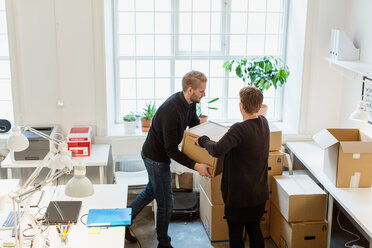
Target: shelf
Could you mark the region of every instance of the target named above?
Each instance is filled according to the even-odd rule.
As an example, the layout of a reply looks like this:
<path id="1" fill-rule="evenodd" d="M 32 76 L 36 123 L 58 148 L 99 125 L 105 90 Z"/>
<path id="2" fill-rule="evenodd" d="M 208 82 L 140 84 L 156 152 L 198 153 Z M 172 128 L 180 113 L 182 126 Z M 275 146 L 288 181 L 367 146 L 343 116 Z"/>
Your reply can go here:
<path id="1" fill-rule="evenodd" d="M 330 58 L 324 58 L 331 63 L 336 65 L 353 72 L 360 74 L 360 75 L 365 76 L 369 78 L 372 78 L 372 64 L 365 63 L 360 61 L 341 61 L 334 59 Z"/>

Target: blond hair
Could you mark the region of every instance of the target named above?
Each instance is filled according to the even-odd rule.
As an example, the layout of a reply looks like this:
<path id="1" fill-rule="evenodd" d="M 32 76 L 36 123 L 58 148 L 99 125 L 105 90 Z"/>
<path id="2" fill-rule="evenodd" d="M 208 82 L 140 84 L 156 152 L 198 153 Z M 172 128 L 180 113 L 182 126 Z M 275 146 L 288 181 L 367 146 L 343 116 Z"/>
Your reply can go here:
<path id="1" fill-rule="evenodd" d="M 182 86 L 183 92 L 186 92 L 187 88 L 191 87 L 194 89 L 198 88 L 202 82 L 207 82 L 207 77 L 202 72 L 196 71 L 191 71 L 184 75 L 184 76 L 182 80 Z"/>

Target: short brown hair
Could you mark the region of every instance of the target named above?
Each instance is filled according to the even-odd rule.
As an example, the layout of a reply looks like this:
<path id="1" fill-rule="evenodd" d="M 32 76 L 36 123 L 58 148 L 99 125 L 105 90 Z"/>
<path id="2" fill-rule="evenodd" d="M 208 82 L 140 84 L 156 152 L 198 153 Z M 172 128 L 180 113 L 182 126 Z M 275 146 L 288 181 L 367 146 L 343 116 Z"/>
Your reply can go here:
<path id="1" fill-rule="evenodd" d="M 191 86 L 194 89 L 198 88 L 202 82 L 207 82 L 207 78 L 202 72 L 196 71 L 191 71 L 184 75 L 184 76 L 182 80 L 182 88 L 185 93 L 187 89 L 187 88 Z"/>
<path id="2" fill-rule="evenodd" d="M 242 103 L 244 111 L 249 114 L 253 114 L 258 112 L 260 110 L 263 100 L 263 95 L 261 91 L 257 88 L 253 86 L 246 86 L 241 89 L 239 93 L 240 97 L 240 102 Z"/>

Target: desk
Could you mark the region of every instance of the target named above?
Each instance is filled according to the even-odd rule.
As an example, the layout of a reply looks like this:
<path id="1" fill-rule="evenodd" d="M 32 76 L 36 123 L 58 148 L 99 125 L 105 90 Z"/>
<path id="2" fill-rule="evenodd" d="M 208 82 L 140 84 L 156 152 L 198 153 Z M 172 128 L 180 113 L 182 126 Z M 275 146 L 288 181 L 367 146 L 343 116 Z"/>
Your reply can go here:
<path id="1" fill-rule="evenodd" d="M 372 248 L 372 188 L 336 188 L 334 184 L 330 181 L 323 171 L 324 152 L 315 142 L 288 142 L 287 146 L 293 153 L 319 182 L 329 194 L 328 207 L 328 218 L 329 225 L 328 242 L 327 247 L 330 247 L 330 243 L 332 223 L 332 219 L 333 201 L 336 200 L 345 211 L 349 214 L 362 230 L 363 235 L 370 241 L 369 247 Z"/>
<path id="2" fill-rule="evenodd" d="M 94 185 L 94 193 L 92 196 L 85 198 L 75 198 L 69 197 L 64 194 L 65 185 L 58 186 L 52 199 L 55 200 L 81 200 L 82 202 L 78 223 L 72 226 L 68 234 L 68 242 L 69 248 L 77 248 L 86 247 L 93 248 L 110 247 L 115 248 L 120 247 L 120 248 L 124 247 L 125 228 L 124 226 L 118 227 L 112 227 L 105 229 L 101 229 L 100 234 L 88 234 L 88 229 L 85 225 L 81 223 L 80 218 L 82 215 L 87 214 L 89 209 L 94 208 L 125 208 L 127 204 L 127 185 L 119 184 L 105 184 L 101 185 Z M 54 226 L 50 226 L 49 229 L 44 232 L 47 235 L 51 242 L 50 247 L 59 247 L 60 239 Z M 49 201 L 52 194 L 51 192 L 46 192 L 39 207 L 48 206 Z M 84 217 L 82 221 L 86 221 L 86 217 Z M 50 188 L 55 189 L 55 186 Z"/>
<path id="3" fill-rule="evenodd" d="M 107 165 L 109 157 L 110 145 L 108 144 L 91 144 L 91 155 L 88 157 L 73 157 L 73 160 L 77 160 L 80 161 L 88 167 L 91 166 L 99 166 L 99 171 L 100 183 L 103 184 L 104 182 L 104 169 Z M 25 161 L 12 161 L 10 153 L 9 153 L 4 160 L 0 164 L 0 168 L 7 168 L 7 178 L 12 180 L 12 168 L 33 168 L 39 165 L 40 161 L 31 161 L 33 160 Z M 45 167 L 48 165 L 46 163 Z"/>

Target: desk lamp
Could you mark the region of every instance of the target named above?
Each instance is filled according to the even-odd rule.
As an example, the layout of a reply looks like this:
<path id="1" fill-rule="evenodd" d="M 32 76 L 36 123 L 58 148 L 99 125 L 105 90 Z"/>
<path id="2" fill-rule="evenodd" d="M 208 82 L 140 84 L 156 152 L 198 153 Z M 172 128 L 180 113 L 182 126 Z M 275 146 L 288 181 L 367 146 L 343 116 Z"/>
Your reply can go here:
<path id="1" fill-rule="evenodd" d="M 49 243 L 46 237 L 42 235 L 41 225 L 30 211 L 29 207 L 26 200 L 36 192 L 63 175 L 70 173 L 74 166 L 74 164 L 71 158 L 71 151 L 68 151 L 66 142 L 62 140 L 56 139 L 30 127 L 26 126 L 22 131 L 29 131 L 45 139 L 53 142 L 56 146 L 53 150 L 49 152 L 26 181 L 23 185 L 10 194 L 13 201 L 14 218 L 16 247 L 19 248 L 23 248 L 23 236 L 21 228 L 21 224 L 17 224 L 17 219 L 20 220 L 20 205 L 22 205 L 26 216 L 30 219 L 32 227 L 34 231 L 34 236 L 32 244 L 32 247 L 40 248 L 49 247 Z M 8 147 L 11 152 L 20 151 L 27 149 L 29 142 L 27 138 L 22 134 L 21 128 L 15 126 L 12 130 L 12 134 L 8 140 Z M 74 192 L 81 192 L 81 194 L 75 194 L 74 197 L 85 197 L 93 194 L 93 189 L 92 184 L 88 184 L 84 184 L 84 190 L 80 189 L 72 190 Z M 37 185 L 32 185 L 40 173 L 46 163 L 48 163 L 48 167 L 50 170 L 46 177 Z M 85 180 L 90 181 L 86 177 Z M 85 189 L 88 187 L 92 187 L 89 189 Z"/>

